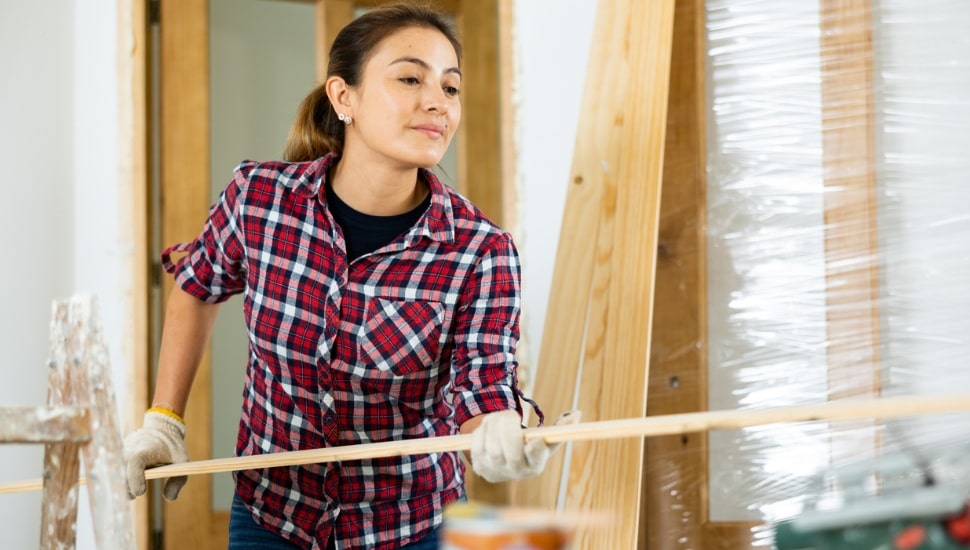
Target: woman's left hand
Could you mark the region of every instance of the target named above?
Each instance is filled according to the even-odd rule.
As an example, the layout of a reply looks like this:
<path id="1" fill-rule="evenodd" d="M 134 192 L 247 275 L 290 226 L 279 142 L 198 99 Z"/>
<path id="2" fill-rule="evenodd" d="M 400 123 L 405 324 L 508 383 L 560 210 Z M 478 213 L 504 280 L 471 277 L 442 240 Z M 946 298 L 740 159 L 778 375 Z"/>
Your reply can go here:
<path id="1" fill-rule="evenodd" d="M 480 425 L 472 432 L 471 453 L 472 470 L 491 483 L 517 480 L 537 475 L 543 470 L 548 459 L 561 444 L 549 445 L 539 437 L 526 441 L 522 433 L 521 418 L 516 410 L 506 410 L 484 415 Z M 579 411 L 571 411 L 563 414 L 556 420 L 555 425 L 567 425 L 579 422 L 580 416 Z"/>

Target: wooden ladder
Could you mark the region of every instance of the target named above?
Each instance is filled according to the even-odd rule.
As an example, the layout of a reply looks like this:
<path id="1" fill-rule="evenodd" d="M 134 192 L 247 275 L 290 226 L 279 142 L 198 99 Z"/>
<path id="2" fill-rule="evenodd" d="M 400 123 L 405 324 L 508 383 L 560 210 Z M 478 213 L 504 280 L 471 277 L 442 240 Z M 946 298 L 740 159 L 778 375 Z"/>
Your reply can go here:
<path id="1" fill-rule="evenodd" d="M 118 426 L 115 394 L 109 375 L 108 352 L 103 340 L 95 299 L 89 295 L 76 295 L 67 300 L 53 302 L 50 332 L 49 387 L 46 407 L 0 407 L 0 443 L 45 443 L 40 549 L 74 548 L 76 544 L 76 525 L 80 463 L 83 458 L 97 547 L 103 549 L 135 549 L 132 515 L 127 492 L 122 454 L 122 442 Z"/>

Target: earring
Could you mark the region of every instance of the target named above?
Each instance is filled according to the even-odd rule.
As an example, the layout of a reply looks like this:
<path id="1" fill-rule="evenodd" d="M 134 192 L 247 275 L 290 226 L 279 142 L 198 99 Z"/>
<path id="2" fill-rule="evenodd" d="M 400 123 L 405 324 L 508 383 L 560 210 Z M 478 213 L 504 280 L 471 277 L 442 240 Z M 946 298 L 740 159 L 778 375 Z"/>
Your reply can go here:
<path id="1" fill-rule="evenodd" d="M 338 113 L 338 119 L 343 122 L 347 125 L 350 125 L 352 122 L 352 118 L 349 116 L 342 113 Z"/>

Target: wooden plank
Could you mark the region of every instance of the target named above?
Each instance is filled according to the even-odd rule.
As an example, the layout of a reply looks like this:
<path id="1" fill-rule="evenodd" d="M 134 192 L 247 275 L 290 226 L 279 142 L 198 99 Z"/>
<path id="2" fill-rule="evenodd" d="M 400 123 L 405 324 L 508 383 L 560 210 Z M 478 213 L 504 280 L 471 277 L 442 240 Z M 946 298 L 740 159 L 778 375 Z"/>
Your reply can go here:
<path id="1" fill-rule="evenodd" d="M 707 410 L 707 274 L 704 214 L 706 207 L 706 128 L 704 0 L 677 0 L 674 18 L 673 44 L 659 232 L 653 328 L 652 332 L 647 414 L 652 416 Z M 707 433 L 702 432 L 648 438 L 645 443 L 639 548 L 653 550 L 719 547 L 705 544 L 707 465 Z"/>
<path id="2" fill-rule="evenodd" d="M 523 440 L 542 439 L 546 444 L 651 437 L 728 429 L 733 430 L 770 424 L 912 417 L 923 415 L 965 413 L 970 412 L 970 392 L 946 394 L 847 399 L 807 405 L 768 407 L 750 409 L 705 411 L 648 417 L 644 416 L 523 429 Z M 211 474 L 240 470 L 432 453 L 470 450 L 472 436 L 468 434 L 351 445 L 345 446 L 203 460 L 160 466 L 146 471 L 146 479 L 158 479 L 171 476 Z M 14 484 L 20 490 L 37 490 L 40 485 L 30 486 L 31 481 Z M 0 494 L 14 492 L 4 485 Z"/>
<path id="3" fill-rule="evenodd" d="M 873 69 L 871 0 L 821 0 L 822 136 L 825 186 L 826 329 L 829 399 L 879 394 L 881 385 L 879 372 L 880 352 L 880 329 L 875 132 L 873 97 Z M 871 422 L 833 426 L 832 461 L 861 457 L 875 451 L 879 444 Z"/>
<path id="4" fill-rule="evenodd" d="M 573 407 L 572 395 L 578 395 L 577 405 L 587 419 L 598 420 L 645 414 L 650 333 L 660 185 L 663 156 L 674 4 L 672 0 L 649 2 L 623 1 L 599 3 L 573 162 L 573 184 L 569 189 L 551 295 L 537 376 L 536 398 L 554 414 Z M 579 532 L 576 541 L 579 548 L 632 548 L 637 544 L 643 441 L 614 441 L 574 446 L 570 462 L 566 491 L 561 495 L 563 460 L 552 461 L 544 474 L 516 489 L 516 499 L 527 505 L 554 506 L 560 497 L 567 509 L 608 509 L 621 517 L 624 530 Z"/>
<path id="5" fill-rule="evenodd" d="M 0 408 L 0 443 L 47 443 L 60 442 L 83 443 L 91 439 L 88 411 L 87 407 L 50 407 L 44 408 L 28 407 Z"/>
<path id="6" fill-rule="evenodd" d="M 160 35 L 161 195 L 160 243 L 165 246 L 193 239 L 201 229 L 211 203 L 209 178 L 210 166 L 208 31 L 208 2 L 164 2 L 160 3 L 161 15 Z M 209 519 L 212 506 L 211 483 L 197 482 L 184 486 L 177 503 L 163 504 L 165 548 L 209 548 Z M 206 353 L 199 367 L 184 417 L 188 426 L 186 444 L 189 457 L 200 459 L 211 456 L 211 381 L 210 354 Z M 162 277 L 162 294 L 165 302 L 173 287 L 172 277 Z"/>
<path id="7" fill-rule="evenodd" d="M 133 0 L 117 0 L 118 20 L 117 35 L 118 51 L 119 181 L 120 203 L 129 207 L 120 209 L 121 227 L 126 227 L 124 249 L 130 250 L 127 269 L 130 274 L 130 290 L 126 297 L 126 318 L 130 320 L 124 327 L 122 355 L 126 365 L 127 387 L 131 389 L 120 409 L 122 414 L 122 429 L 126 433 L 140 424 L 143 411 L 148 408 L 151 369 L 150 276 L 149 270 L 151 245 L 150 230 L 153 220 L 149 210 L 149 108 L 149 75 L 150 45 L 146 2 Z M 145 550 L 149 548 L 150 529 L 148 499 L 139 499 L 131 503 L 134 520 L 136 548 Z"/>
<path id="8" fill-rule="evenodd" d="M 581 423 L 570 425 L 523 429 L 523 440 L 541 439 L 547 443 L 560 443 L 649 437 L 700 432 L 718 429 L 738 429 L 771 424 L 803 422 L 823 422 L 842 420 L 911 417 L 922 415 L 962 413 L 970 412 L 970 393 L 903 396 L 868 399 L 847 399 L 839 402 L 831 401 L 808 405 L 735 410 L 706 411 L 649 417 L 637 417 Z M 201 460 L 152 468 L 146 471 L 146 479 L 157 479 L 173 476 L 210 474 L 240 470 L 432 453 L 470 450 L 471 434 L 458 435 L 363 444 L 237 457 Z M 43 482 L 36 480 L 0 486 L 0 494 L 38 490 Z"/>

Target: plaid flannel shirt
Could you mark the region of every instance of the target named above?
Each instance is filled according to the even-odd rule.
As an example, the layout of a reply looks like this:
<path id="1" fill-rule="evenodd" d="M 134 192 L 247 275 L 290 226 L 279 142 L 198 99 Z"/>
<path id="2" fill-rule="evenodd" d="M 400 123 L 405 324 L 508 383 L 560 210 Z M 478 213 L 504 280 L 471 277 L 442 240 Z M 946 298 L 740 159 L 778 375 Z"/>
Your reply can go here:
<path id="1" fill-rule="evenodd" d="M 308 163 L 243 162 L 211 210 L 200 236 L 163 252 L 163 265 L 183 291 L 214 304 L 242 292 L 250 349 L 236 453 L 246 455 L 455 434 L 462 423 L 477 415 L 521 406 L 514 354 L 518 338 L 520 276 L 517 254 L 510 236 L 490 222 L 477 208 L 422 169 L 420 175 L 433 193 L 429 208 L 412 228 L 391 243 L 348 264 L 342 233 L 326 207 L 322 184 L 335 157 L 330 155 Z M 423 537 L 442 521 L 442 506 L 462 495 L 464 467 L 456 452 L 236 472 L 236 492 L 260 523 L 304 548 L 324 548 L 332 535 L 338 548 L 394 548 Z M 169 256 L 174 252 L 188 252 L 175 264 Z"/>

